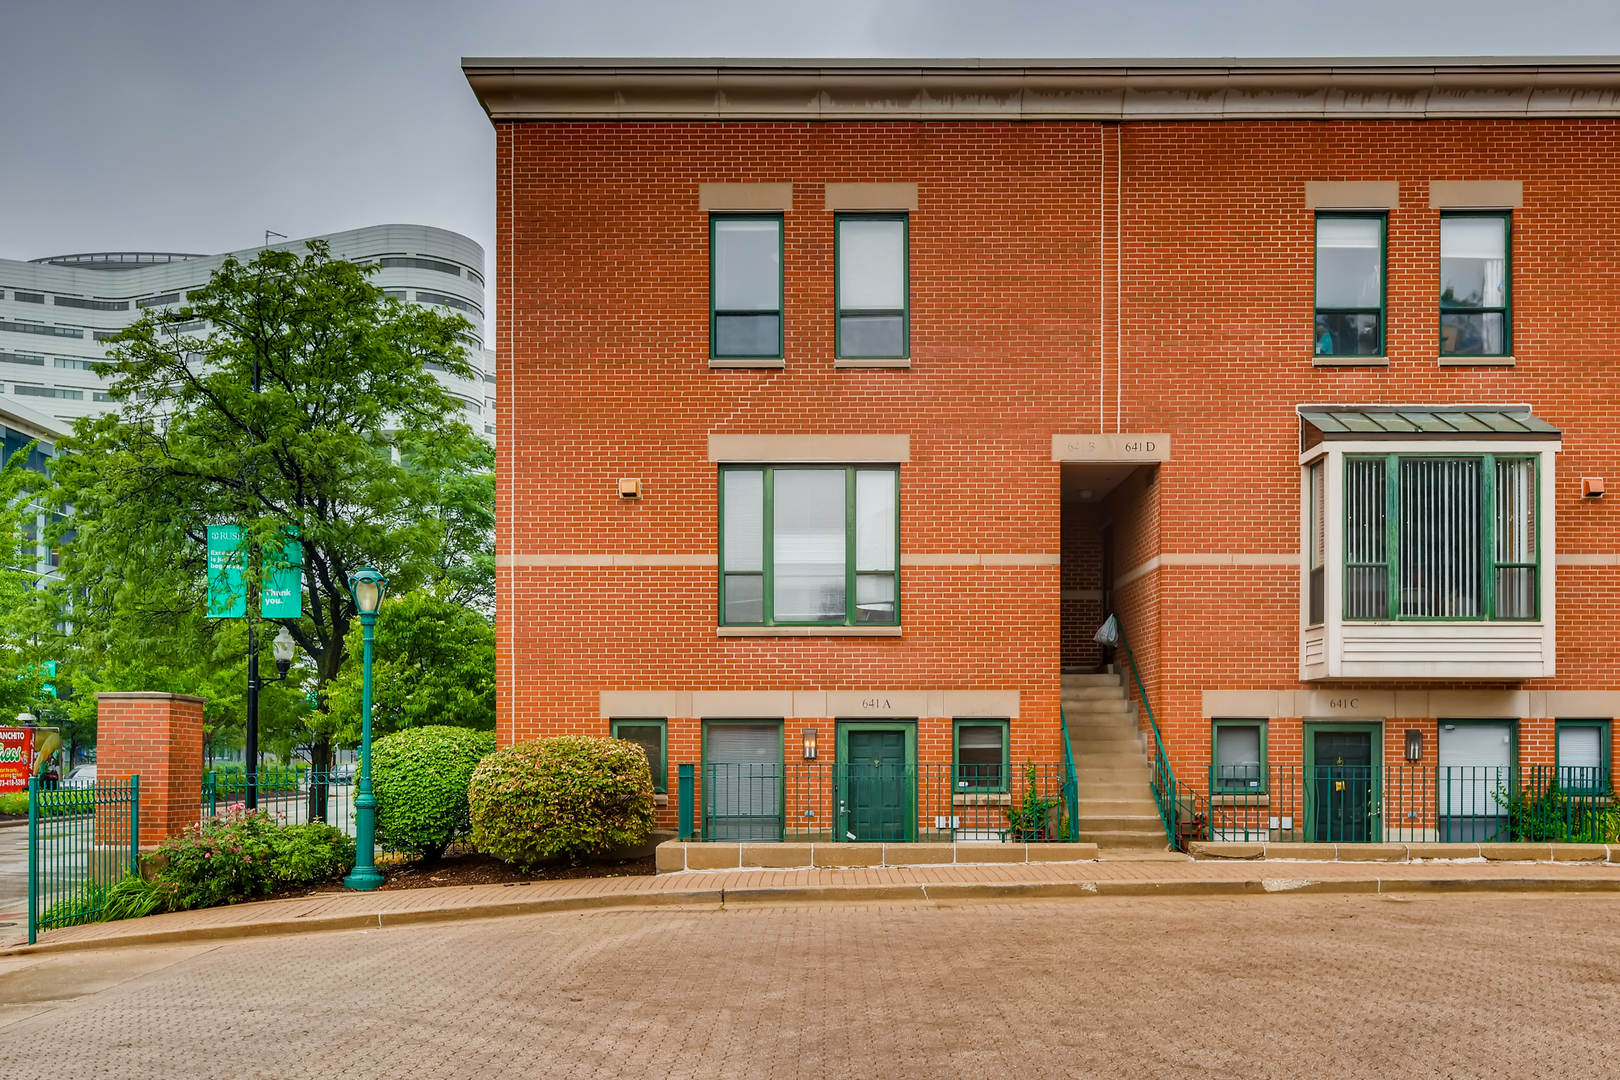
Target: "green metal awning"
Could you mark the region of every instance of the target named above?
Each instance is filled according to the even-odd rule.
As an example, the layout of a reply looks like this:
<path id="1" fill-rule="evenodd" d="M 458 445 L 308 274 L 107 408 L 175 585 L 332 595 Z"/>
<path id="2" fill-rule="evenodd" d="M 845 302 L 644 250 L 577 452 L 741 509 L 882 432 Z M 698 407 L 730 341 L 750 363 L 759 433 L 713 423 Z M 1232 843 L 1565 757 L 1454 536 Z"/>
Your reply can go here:
<path id="1" fill-rule="evenodd" d="M 1532 414 L 1526 405 L 1503 406 L 1452 406 L 1438 407 L 1370 406 L 1363 407 L 1303 406 L 1298 410 L 1301 422 L 1301 445 L 1304 450 L 1324 441 L 1487 439 L 1491 440 L 1534 441 L 1558 440 L 1562 432 Z"/>

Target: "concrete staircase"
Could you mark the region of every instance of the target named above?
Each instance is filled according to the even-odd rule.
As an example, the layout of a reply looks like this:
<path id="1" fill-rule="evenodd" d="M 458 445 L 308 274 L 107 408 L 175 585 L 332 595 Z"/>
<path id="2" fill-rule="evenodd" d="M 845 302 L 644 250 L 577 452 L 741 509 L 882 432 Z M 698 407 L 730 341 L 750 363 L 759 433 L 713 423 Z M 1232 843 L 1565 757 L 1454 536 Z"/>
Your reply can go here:
<path id="1" fill-rule="evenodd" d="M 1080 841 L 1098 843 L 1101 858 L 1186 857 L 1170 852 L 1151 788 L 1151 772 L 1138 735 L 1134 708 L 1128 700 L 1120 674 L 1063 674 L 1062 679 L 1062 702 L 1077 773 Z"/>

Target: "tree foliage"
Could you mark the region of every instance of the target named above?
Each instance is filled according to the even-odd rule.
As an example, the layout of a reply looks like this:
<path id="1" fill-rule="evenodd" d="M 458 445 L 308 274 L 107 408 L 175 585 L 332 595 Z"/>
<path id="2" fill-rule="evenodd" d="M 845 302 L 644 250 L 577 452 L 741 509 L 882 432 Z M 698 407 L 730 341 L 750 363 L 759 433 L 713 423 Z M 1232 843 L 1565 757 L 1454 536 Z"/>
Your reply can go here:
<path id="1" fill-rule="evenodd" d="M 384 572 L 396 593 L 436 582 L 458 602 L 487 605 L 492 594 L 493 452 L 467 425 L 459 402 L 439 385 L 429 366 L 471 378 L 461 339 L 471 329 L 463 318 L 389 299 L 369 280 L 367 267 L 330 258 L 323 242 L 310 241 L 307 255 L 268 249 L 246 264 L 230 258 L 173 313 L 152 309 L 114 338 L 98 373 L 109 377 L 118 412 L 80 420 L 61 445 L 45 503 L 61 514 L 62 608 L 69 613 L 82 681 L 110 688 L 162 688 L 119 684 L 168 680 L 199 686 L 210 672 L 236 674 L 244 648 L 240 621 L 207 619 L 206 530 L 211 522 L 241 525 L 250 615 L 256 611 L 260 580 L 279 566 L 284 537 L 296 536 L 304 568 L 304 616 L 283 621 L 308 660 L 307 679 L 321 690 L 342 670 L 355 610 L 346 584 L 352 571 L 369 564 Z M 334 734 L 325 710 L 299 714 L 305 740 L 324 745 Z M 265 646 L 278 628 L 270 624 L 257 636 Z"/>
<path id="2" fill-rule="evenodd" d="M 495 724 L 495 634 L 485 616 L 432 589 L 423 589 L 383 602 L 375 627 L 373 677 L 373 732 L 379 734 L 432 725 L 492 730 Z M 357 621 L 351 627 L 346 649 L 353 659 L 328 687 L 329 708 L 339 737 L 348 743 L 359 740 L 363 673 L 359 660 L 362 650 L 362 627 Z"/>

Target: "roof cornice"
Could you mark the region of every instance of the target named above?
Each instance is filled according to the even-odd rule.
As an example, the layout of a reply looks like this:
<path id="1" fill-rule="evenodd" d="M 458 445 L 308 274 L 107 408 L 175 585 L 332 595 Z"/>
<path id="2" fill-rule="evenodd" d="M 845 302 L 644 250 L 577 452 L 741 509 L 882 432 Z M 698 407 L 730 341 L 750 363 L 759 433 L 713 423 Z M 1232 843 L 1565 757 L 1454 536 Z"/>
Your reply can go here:
<path id="1" fill-rule="evenodd" d="M 1620 117 L 1620 57 L 1561 58 L 1452 58 L 1125 60 L 945 60 L 551 59 L 463 58 L 462 69 L 491 120 L 686 121 L 1025 120 L 1148 121 L 1271 119 L 1499 119 Z"/>

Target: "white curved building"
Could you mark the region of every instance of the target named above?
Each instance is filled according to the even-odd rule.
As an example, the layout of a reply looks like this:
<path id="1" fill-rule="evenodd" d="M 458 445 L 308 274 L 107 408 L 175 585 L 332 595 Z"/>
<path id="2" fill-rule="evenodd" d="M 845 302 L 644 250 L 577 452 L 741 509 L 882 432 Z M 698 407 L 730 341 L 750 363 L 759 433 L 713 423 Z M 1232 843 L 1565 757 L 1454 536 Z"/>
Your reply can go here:
<path id="1" fill-rule="evenodd" d="M 6 398 L 66 423 L 115 408 L 104 381 L 90 370 L 91 363 L 104 358 L 103 340 L 135 321 L 147 307 L 183 304 L 186 292 L 204 284 L 227 256 L 160 252 L 99 252 L 48 257 L 29 261 L 0 260 L 0 381 Z M 483 349 L 485 313 L 484 253 L 480 245 L 462 234 L 426 226 L 393 224 L 322 235 L 334 257 L 379 265 L 373 280 L 389 294 L 407 302 L 448 308 L 466 317 L 475 327 L 467 349 L 479 377 L 470 381 L 435 371 L 448 391 L 463 402 L 469 424 L 493 441 L 495 434 L 493 354 Z M 252 259 L 262 247 L 228 253 L 245 262 Z M 305 243 L 297 239 L 272 246 L 297 250 Z"/>

